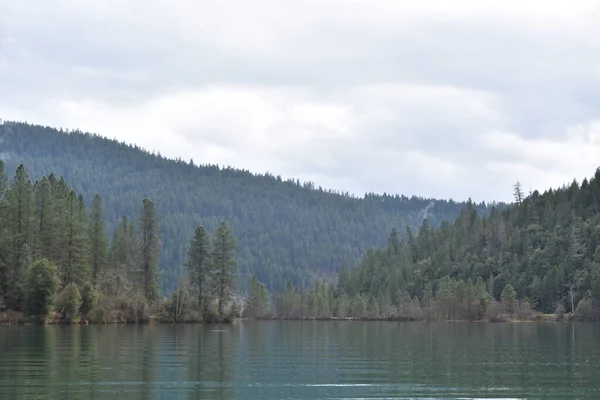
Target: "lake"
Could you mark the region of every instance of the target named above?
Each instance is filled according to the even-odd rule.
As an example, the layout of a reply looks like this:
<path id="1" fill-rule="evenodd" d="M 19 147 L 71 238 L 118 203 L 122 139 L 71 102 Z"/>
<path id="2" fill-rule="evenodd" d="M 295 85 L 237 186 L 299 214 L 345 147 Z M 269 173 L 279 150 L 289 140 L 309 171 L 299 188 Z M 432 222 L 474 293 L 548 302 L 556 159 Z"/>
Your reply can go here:
<path id="1" fill-rule="evenodd" d="M 324 399 L 493 398 L 600 399 L 600 324 L 570 323 L 423 323 L 331 321 L 237 321 L 229 325 L 159 325 L 21 326 L 0 326 L 0 399 L 7 399 L 249 399 Z"/>

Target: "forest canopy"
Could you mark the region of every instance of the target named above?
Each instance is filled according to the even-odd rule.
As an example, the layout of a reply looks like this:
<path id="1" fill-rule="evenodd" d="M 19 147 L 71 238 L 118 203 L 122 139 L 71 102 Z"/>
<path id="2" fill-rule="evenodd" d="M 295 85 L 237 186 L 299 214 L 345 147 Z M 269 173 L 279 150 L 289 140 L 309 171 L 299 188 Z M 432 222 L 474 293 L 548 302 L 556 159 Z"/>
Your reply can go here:
<path id="1" fill-rule="evenodd" d="M 87 207 L 82 195 L 69 188 L 63 178 L 58 179 L 52 174 L 32 183 L 25 166 L 19 165 L 13 179 L 8 179 L 4 162 L 0 159 L 0 309 L 21 312 L 28 317 L 42 320 L 55 319 L 60 322 L 69 322 L 80 318 L 94 322 L 137 322 L 149 319 L 151 312 L 164 321 L 181 320 L 185 310 L 187 320 L 202 321 L 234 317 L 237 270 L 236 252 L 237 241 L 226 222 L 222 221 L 213 237 L 200 225 L 196 230 L 195 236 L 189 241 L 185 275 L 178 284 L 178 289 L 171 298 L 163 296 L 159 285 L 160 231 L 160 219 L 153 201 L 146 198 L 142 200 L 136 215 L 123 216 L 111 239 L 107 237 L 105 215 L 102 198 L 98 194 L 93 197 L 91 208 Z"/>
<path id="2" fill-rule="evenodd" d="M 318 284 L 305 291 L 291 283 L 277 295 L 272 309 L 275 315 L 288 318 L 311 317 L 344 317 L 410 319 L 532 319 L 536 313 L 552 314 L 554 319 L 566 314 L 579 319 L 600 319 L 600 167 L 591 180 L 575 181 L 556 190 L 524 194 L 518 181 L 514 188 L 515 204 L 503 209 L 492 208 L 490 215 L 481 216 L 473 204 L 467 204 L 454 222 L 444 222 L 437 230 L 425 219 L 417 231 L 407 227 L 404 240 L 395 228 L 389 232 L 387 245 L 370 249 L 355 267 L 342 269 L 336 285 Z"/>
<path id="3" fill-rule="evenodd" d="M 190 160 L 171 160 L 140 148 L 77 130 L 65 131 L 31 124 L 6 121 L 0 125 L 0 140 L 7 170 L 12 174 L 23 163 L 34 180 L 53 174 L 62 178 L 90 206 L 97 192 L 102 195 L 108 235 L 113 236 L 124 216 L 137 215 L 141 199 L 152 199 L 160 220 L 159 283 L 166 294 L 175 290 L 184 275 L 188 240 L 200 224 L 213 233 L 224 219 L 236 234 L 239 269 L 238 285 L 247 290 L 254 275 L 272 291 L 284 289 L 289 281 L 300 286 L 308 286 L 317 279 L 334 279 L 342 267 L 354 265 L 371 247 L 385 245 L 388 231 L 395 227 L 403 236 L 405 224 L 415 231 L 426 217 L 430 227 L 435 228 L 445 221 L 454 221 L 467 203 L 397 195 L 367 193 L 361 198 L 317 187 L 313 183 L 282 179 L 269 173 L 252 175 L 249 171 L 215 165 L 202 165 Z M 494 204 L 472 204 L 480 215 L 486 215 Z"/>

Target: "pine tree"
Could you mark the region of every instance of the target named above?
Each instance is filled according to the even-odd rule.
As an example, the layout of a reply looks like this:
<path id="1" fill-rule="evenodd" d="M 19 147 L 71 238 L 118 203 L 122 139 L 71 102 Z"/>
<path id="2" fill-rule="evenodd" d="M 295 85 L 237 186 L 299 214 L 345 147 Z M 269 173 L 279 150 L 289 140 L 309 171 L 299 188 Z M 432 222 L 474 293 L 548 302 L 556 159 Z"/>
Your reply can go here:
<path id="1" fill-rule="evenodd" d="M 231 298 L 235 285 L 236 270 L 237 264 L 235 257 L 235 251 L 237 242 L 230 229 L 225 222 L 221 222 L 219 228 L 217 229 L 213 243 L 212 258 L 214 269 L 214 282 L 218 295 L 218 310 L 220 315 L 223 315 L 224 305 Z"/>
<path id="2" fill-rule="evenodd" d="M 524 194 L 520 181 L 517 180 L 517 181 L 513 187 L 513 194 L 515 201 L 517 204 L 521 204 L 523 200 L 524 196 Z"/>
<path id="3" fill-rule="evenodd" d="M 127 216 L 123 216 L 120 223 L 115 232 L 112 241 L 110 252 L 110 258 L 107 268 L 99 273 L 99 285 L 103 293 L 110 297 L 129 292 L 139 275 L 137 267 L 139 248 L 139 242 L 134 229 L 133 225 Z"/>
<path id="4" fill-rule="evenodd" d="M 394 255 L 398 255 L 400 254 L 401 246 L 399 235 L 396 229 L 397 228 L 393 228 L 388 238 L 388 247 L 392 250 Z"/>
<path id="5" fill-rule="evenodd" d="M 22 297 L 21 277 L 27 265 L 23 264 L 31 257 L 30 250 L 30 243 L 33 231 L 34 201 L 32 184 L 23 165 L 20 165 L 7 193 L 6 200 L 9 215 L 8 224 L 10 232 L 11 243 L 11 247 L 8 253 L 8 264 L 5 273 L 4 279 L 1 279 L 5 289 L 0 291 L 5 293 L 5 302 L 8 307 L 14 309 L 20 309 L 21 305 Z"/>
<path id="6" fill-rule="evenodd" d="M 34 188 L 36 203 L 36 217 L 35 222 L 36 232 L 36 236 L 34 252 L 34 257 L 37 259 L 51 257 L 52 249 L 54 245 L 55 223 L 53 209 L 50 183 L 48 179 L 44 176 L 41 180 L 35 183 Z"/>
<path id="7" fill-rule="evenodd" d="M 81 287 L 89 278 L 89 273 L 87 245 L 88 242 L 85 206 L 82 196 L 78 197 L 72 189 L 68 194 L 67 201 L 66 219 L 67 241 L 65 250 L 66 256 L 64 262 L 59 266 L 59 270 L 61 277 L 61 288 L 73 283 Z"/>
<path id="8" fill-rule="evenodd" d="M 4 298 L 6 287 L 5 283 L 9 260 L 8 259 L 9 248 L 8 215 L 5 198 L 7 187 L 8 189 L 8 178 L 5 172 L 5 167 L 4 162 L 0 159 L 0 303 L 2 303 Z"/>
<path id="9" fill-rule="evenodd" d="M 55 264 L 59 270 L 59 275 L 62 268 L 67 262 L 67 258 L 68 254 L 66 250 L 69 246 L 69 196 L 70 190 L 62 176 L 58 181 L 52 173 L 48 178 L 52 199 L 51 208 L 49 212 L 51 216 L 50 218 L 51 222 L 50 233 L 52 237 L 52 245 L 49 249 L 48 259 Z"/>
<path id="10" fill-rule="evenodd" d="M 198 295 L 198 302 L 201 312 L 205 313 L 207 304 L 209 300 L 208 288 L 207 284 L 210 277 L 211 270 L 210 257 L 210 242 L 208 234 L 203 226 L 198 226 L 195 231 L 194 237 L 190 241 L 188 252 L 188 259 L 185 265 L 190 275 L 192 285 L 197 289 Z"/>
<path id="11" fill-rule="evenodd" d="M 246 312 L 249 317 L 258 318 L 264 317 L 267 315 L 269 307 L 269 296 L 268 291 L 263 283 L 259 281 L 256 275 L 254 275 L 251 281 L 246 307 Z"/>
<path id="12" fill-rule="evenodd" d="M 514 312 L 517 296 L 515 289 L 511 284 L 507 284 L 504 288 L 501 294 L 501 299 L 506 312 L 511 314 Z"/>
<path id="13" fill-rule="evenodd" d="M 3 160 L 0 160 L 0 199 L 1 201 L 4 197 L 6 193 L 6 191 L 8 187 L 8 177 L 5 170 L 5 164 Z"/>
<path id="14" fill-rule="evenodd" d="M 106 230 L 104 214 L 101 197 L 96 193 L 92 202 L 91 221 L 89 230 L 90 248 L 90 260 L 92 279 L 93 283 L 97 281 L 98 274 L 106 268 L 107 256 L 107 249 Z"/>
<path id="15" fill-rule="evenodd" d="M 160 246 L 158 222 L 154 202 L 144 198 L 139 217 L 140 253 L 141 285 L 145 297 L 148 303 L 152 303 L 159 298 L 158 269 L 159 246 Z"/>

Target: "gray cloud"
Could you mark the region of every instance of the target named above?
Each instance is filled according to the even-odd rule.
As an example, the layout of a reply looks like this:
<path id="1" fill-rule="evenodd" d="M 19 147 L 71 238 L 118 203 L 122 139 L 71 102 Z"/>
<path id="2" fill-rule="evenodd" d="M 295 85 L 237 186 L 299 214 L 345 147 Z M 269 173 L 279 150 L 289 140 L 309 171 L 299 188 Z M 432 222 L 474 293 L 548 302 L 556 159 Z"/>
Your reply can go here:
<path id="1" fill-rule="evenodd" d="M 371 191 L 483 200 L 510 200 L 511 185 L 518 177 L 527 186 L 543 189 L 592 174 L 600 147 L 598 135 L 600 79 L 596 66 L 600 64 L 599 5 L 590 1 L 565 2 L 509 1 L 485 3 L 463 0 L 443 4 L 431 1 L 385 1 L 361 2 L 301 0 L 282 3 L 273 0 L 241 1 L 134 1 L 96 4 L 74 0 L 53 2 L 37 1 L 0 4 L 0 117 L 87 130 L 133 142 L 166 155 L 235 166 L 316 181 L 321 185 L 360 194 Z"/>

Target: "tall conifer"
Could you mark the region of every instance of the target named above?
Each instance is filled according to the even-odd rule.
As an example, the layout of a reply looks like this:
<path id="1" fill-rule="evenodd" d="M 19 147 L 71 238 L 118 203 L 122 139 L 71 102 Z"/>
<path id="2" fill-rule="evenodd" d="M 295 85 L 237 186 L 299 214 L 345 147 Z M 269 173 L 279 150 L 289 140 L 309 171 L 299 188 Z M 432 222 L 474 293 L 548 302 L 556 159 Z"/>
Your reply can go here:
<path id="1" fill-rule="evenodd" d="M 90 261 L 92 282 L 96 282 L 99 272 L 106 268 L 107 256 L 106 224 L 105 222 L 104 211 L 101 198 L 97 193 L 92 202 L 92 208 L 91 212 L 89 233 L 90 249 Z"/>
<path id="2" fill-rule="evenodd" d="M 208 299 L 207 283 L 210 277 L 210 242 L 208 234 L 203 226 L 198 226 L 193 237 L 190 241 L 188 252 L 188 259 L 185 265 L 189 272 L 192 284 L 198 290 L 198 303 L 200 308 L 203 313 L 205 312 Z"/>
<path id="3" fill-rule="evenodd" d="M 214 270 L 214 283 L 216 286 L 218 302 L 218 308 L 219 314 L 223 314 L 224 307 L 227 301 L 231 299 L 236 282 L 237 262 L 235 259 L 235 251 L 237 244 L 236 240 L 227 224 L 223 221 L 217 229 L 213 243 L 212 259 Z"/>
<path id="4" fill-rule="evenodd" d="M 158 269 L 159 246 L 160 246 L 158 222 L 154 202 L 144 198 L 139 217 L 140 253 L 141 285 L 146 299 L 150 304 L 159 298 Z"/>

